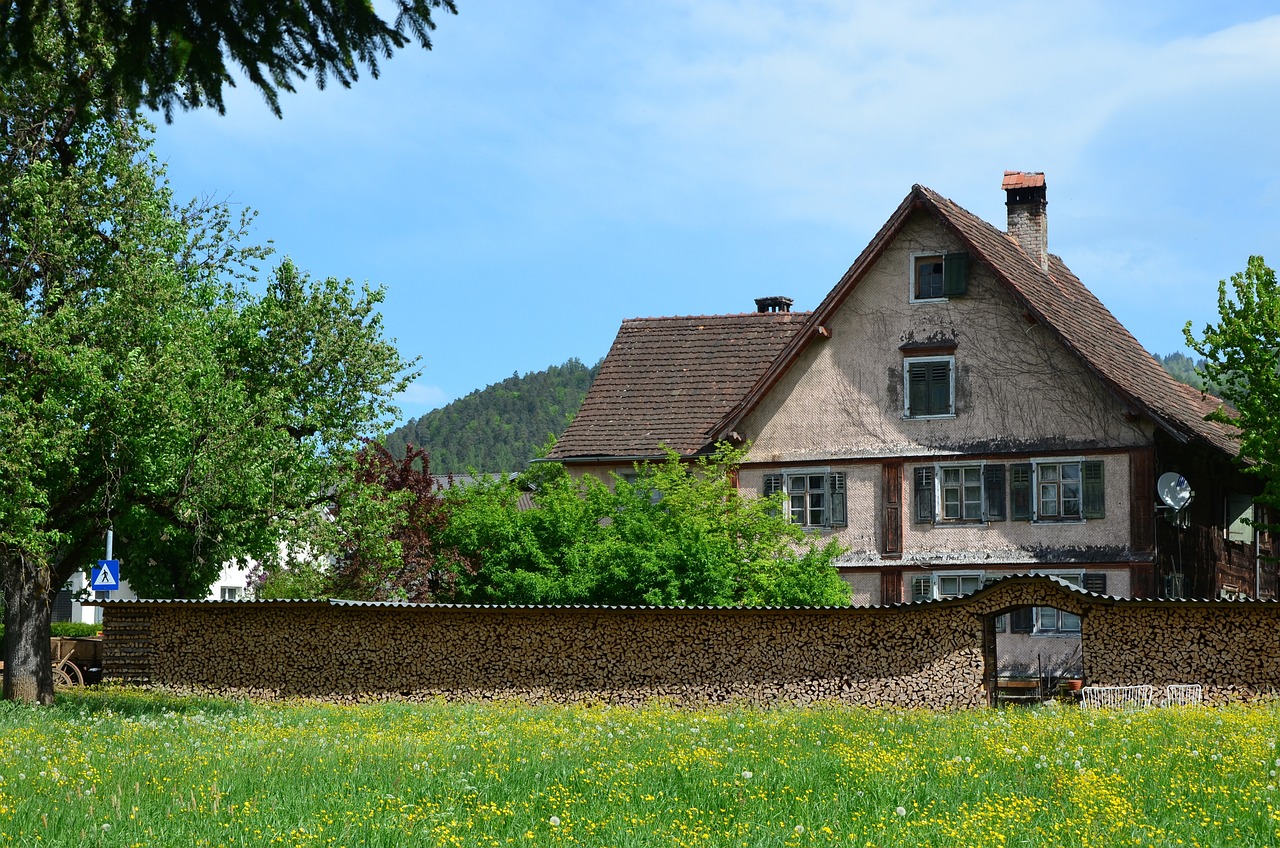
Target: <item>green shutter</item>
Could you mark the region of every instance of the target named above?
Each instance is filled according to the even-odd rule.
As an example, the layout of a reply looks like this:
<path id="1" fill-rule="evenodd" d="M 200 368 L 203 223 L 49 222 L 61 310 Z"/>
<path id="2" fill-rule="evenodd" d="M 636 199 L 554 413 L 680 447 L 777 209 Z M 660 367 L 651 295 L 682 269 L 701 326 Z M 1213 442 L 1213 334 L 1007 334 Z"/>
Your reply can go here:
<path id="1" fill-rule="evenodd" d="M 1020 463 L 1009 466 L 1009 516 L 1012 521 L 1030 521 L 1032 517 L 1031 484 L 1031 463 Z"/>
<path id="2" fill-rule="evenodd" d="M 967 293 L 969 254 L 963 252 L 958 253 L 949 253 L 944 256 L 944 271 L 943 294 L 948 297 L 963 295 Z"/>
<path id="3" fill-rule="evenodd" d="M 990 464 L 983 467 L 983 480 L 985 504 L 985 518 L 989 521 L 1001 521 L 1006 519 L 1005 470 L 1005 465 Z"/>
<path id="4" fill-rule="evenodd" d="M 836 472 L 829 475 L 830 524 L 834 526 L 847 526 L 846 508 L 845 477 L 844 472 Z"/>
<path id="5" fill-rule="evenodd" d="M 1029 633 L 1033 632 L 1034 626 L 1034 612 L 1032 607 L 1020 607 L 1011 611 L 1010 616 L 1010 631 L 1014 633 Z"/>
<path id="6" fill-rule="evenodd" d="M 917 467 L 915 471 L 914 497 L 915 501 L 913 513 L 915 523 L 933 523 L 935 519 L 935 512 L 934 474 L 932 467 Z"/>
<path id="7" fill-rule="evenodd" d="M 1083 495 L 1082 510 L 1084 519 L 1099 519 L 1105 517 L 1105 490 L 1103 461 L 1084 461 L 1082 465 Z"/>

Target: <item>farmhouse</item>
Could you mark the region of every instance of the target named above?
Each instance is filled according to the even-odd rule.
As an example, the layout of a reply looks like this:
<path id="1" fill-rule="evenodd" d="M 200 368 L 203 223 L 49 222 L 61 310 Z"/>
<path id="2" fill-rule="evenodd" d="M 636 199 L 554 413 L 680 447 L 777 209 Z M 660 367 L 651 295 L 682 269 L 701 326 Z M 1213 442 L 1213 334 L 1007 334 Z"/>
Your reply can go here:
<path id="1" fill-rule="evenodd" d="M 1046 181 L 1042 173 L 1005 172 L 1008 228 L 996 228 L 929 188 L 915 185 L 824 300 L 812 312 L 792 312 L 788 297 L 762 297 L 748 314 L 625 320 L 579 413 L 550 456 L 577 473 L 630 474 L 636 462 L 660 458 L 664 445 L 689 458 L 708 453 L 720 440 L 750 447 L 738 484 L 747 497 L 783 491 L 793 520 L 817 536 L 836 538 L 848 549 L 838 566 L 861 606 L 965 596 L 1005 574 L 1047 574 L 1089 591 L 1117 597 L 1276 597 L 1277 577 L 1268 539 L 1251 528 L 1253 484 L 1236 467 L 1236 444 L 1231 427 L 1203 420 L 1219 401 L 1172 379 L 1057 256 L 1048 253 Z M 1079 617 L 1045 607 L 999 621 L 1014 632 L 1079 632 Z M 1185 481 L 1175 510 L 1160 498 L 1156 482 L 1171 472 Z"/>

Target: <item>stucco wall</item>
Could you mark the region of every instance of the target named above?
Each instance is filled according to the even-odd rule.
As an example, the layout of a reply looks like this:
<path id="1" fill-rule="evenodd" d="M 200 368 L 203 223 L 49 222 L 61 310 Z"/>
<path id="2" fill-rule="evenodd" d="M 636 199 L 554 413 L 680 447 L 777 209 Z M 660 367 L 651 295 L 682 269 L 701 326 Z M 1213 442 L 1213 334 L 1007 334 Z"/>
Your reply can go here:
<path id="1" fill-rule="evenodd" d="M 1074 592 L 1047 578 L 1012 578 L 961 600 L 887 608 L 823 610 L 508 608 L 334 606 L 323 603 L 106 603 L 104 613 L 104 661 L 107 678 L 264 696 L 511 698 L 557 702 L 588 700 L 635 704 L 659 696 L 685 704 L 737 699 L 760 703 L 833 700 L 878 706 L 973 707 L 989 701 L 984 683 L 984 630 L 988 618 L 1018 606 L 1055 606 L 1081 615 L 1085 682 L 1102 685 L 1202 683 L 1212 701 L 1269 694 L 1280 688 L 1280 604 L 1117 600 Z"/>

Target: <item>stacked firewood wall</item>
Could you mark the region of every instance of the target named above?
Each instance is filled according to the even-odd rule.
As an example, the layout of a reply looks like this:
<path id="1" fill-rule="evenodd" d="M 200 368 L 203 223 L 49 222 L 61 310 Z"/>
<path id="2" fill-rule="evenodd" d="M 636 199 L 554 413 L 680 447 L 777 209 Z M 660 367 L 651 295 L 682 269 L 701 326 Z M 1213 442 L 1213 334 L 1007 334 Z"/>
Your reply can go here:
<path id="1" fill-rule="evenodd" d="M 538 702 L 599 701 L 634 705 L 657 697 L 688 704 L 735 700 L 762 703 L 834 700 L 878 706 L 894 705 L 949 709 L 986 703 L 982 680 L 981 623 L 965 610 L 939 607 L 896 610 L 639 610 L 575 608 L 424 608 L 235 603 L 202 605 L 148 604 L 107 608 L 108 621 L 122 613 L 151 618 L 151 683 L 222 693 L 272 697 L 304 696 L 343 700 L 378 698 L 521 699 Z M 108 677 L 122 676 L 109 665 Z"/>
<path id="2" fill-rule="evenodd" d="M 1280 605 L 1273 603 L 1211 602 L 1181 603 L 1171 601 L 1156 605 L 1102 606 L 1094 609 L 1085 621 L 1084 655 L 1087 681 L 1095 685 L 1137 685 L 1200 684 L 1205 687 L 1205 699 L 1216 702 L 1273 695 L 1280 690 Z"/>
<path id="3" fill-rule="evenodd" d="M 996 615 L 1024 606 L 1051 606 L 1079 614 L 1086 685 L 1201 683 L 1211 701 L 1270 695 L 1280 689 L 1280 603 L 1115 600 L 1076 592 L 1046 578 L 1012 578 L 965 599 L 883 608 L 773 610 L 443 607 L 329 605 L 321 602 L 110 603 L 104 612 L 106 677 L 227 694 L 269 697 L 304 696 L 346 701 L 374 698 L 521 699 L 538 702 L 594 701 L 635 705 L 656 697 L 687 704 L 739 700 L 755 703 L 838 701 L 863 705 L 952 709 L 988 704 L 987 684 L 996 679 L 984 662 L 984 631 Z"/>
<path id="4" fill-rule="evenodd" d="M 104 675 L 109 679 L 132 683 L 150 683 L 152 679 L 152 661 L 155 656 L 152 635 L 153 609 L 142 607 L 121 607 L 112 609 L 110 614 L 103 617 L 103 661 Z"/>

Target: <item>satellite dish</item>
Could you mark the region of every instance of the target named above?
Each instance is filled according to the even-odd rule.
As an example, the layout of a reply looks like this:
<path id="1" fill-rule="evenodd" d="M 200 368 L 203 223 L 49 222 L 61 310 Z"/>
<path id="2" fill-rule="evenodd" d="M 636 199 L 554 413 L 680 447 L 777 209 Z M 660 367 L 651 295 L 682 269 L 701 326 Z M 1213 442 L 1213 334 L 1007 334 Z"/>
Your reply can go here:
<path id="1" fill-rule="evenodd" d="M 1160 476 L 1157 482 L 1157 493 L 1166 506 L 1176 511 L 1180 511 L 1190 503 L 1194 495 L 1189 483 L 1179 472 L 1166 472 Z"/>

